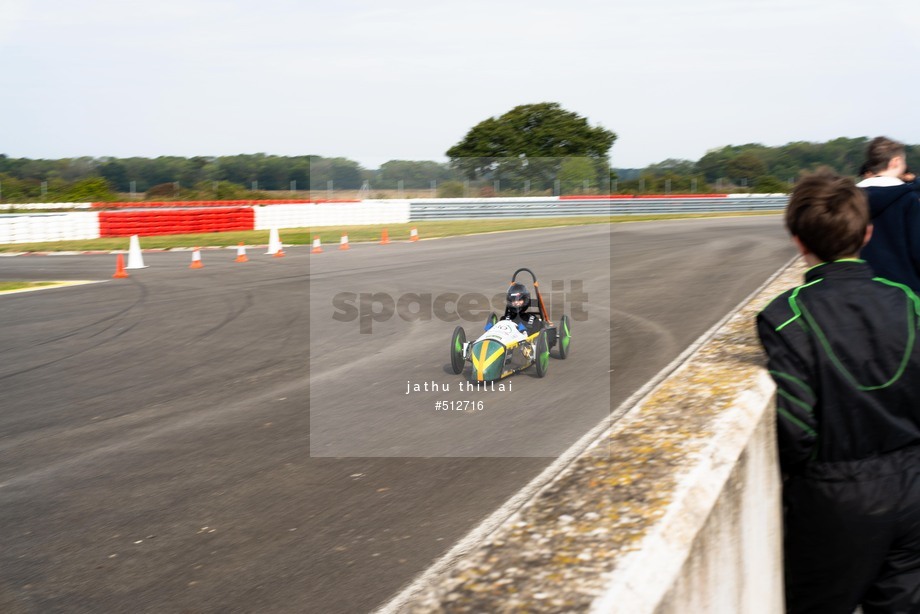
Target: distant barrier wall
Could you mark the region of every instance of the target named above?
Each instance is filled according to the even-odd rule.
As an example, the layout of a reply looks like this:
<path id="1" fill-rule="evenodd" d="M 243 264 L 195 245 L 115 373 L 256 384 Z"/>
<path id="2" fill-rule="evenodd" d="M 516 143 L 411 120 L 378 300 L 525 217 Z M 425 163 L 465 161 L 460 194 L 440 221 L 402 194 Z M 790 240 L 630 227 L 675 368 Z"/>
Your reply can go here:
<path id="1" fill-rule="evenodd" d="M 228 206 L 226 201 L 186 203 L 150 202 L 138 207 L 136 203 L 103 203 L 109 208 L 86 212 L 0 214 L 0 243 L 26 243 L 138 235 L 142 236 L 293 228 L 393 224 L 410 222 L 410 202 L 406 200 L 352 201 L 265 204 L 238 206 Z"/>
<path id="2" fill-rule="evenodd" d="M 481 199 L 420 199 L 411 201 L 411 221 L 486 218 L 617 216 L 687 213 L 771 211 L 783 209 L 788 198 L 786 195 L 723 195 L 644 196 L 636 197 L 621 195 L 607 197 L 585 196 L 568 196 L 549 198 Z"/>
<path id="3" fill-rule="evenodd" d="M 571 197 L 376 200 L 321 202 L 231 201 L 97 203 L 68 204 L 93 211 L 71 211 L 60 213 L 30 213 L 0 214 L 0 243 L 24 243 L 126 236 L 216 232 L 235 230 L 253 230 L 395 224 L 429 220 L 626 215 L 779 210 L 785 206 L 786 197 L 782 195 L 682 195 L 673 197 Z"/>
<path id="4" fill-rule="evenodd" d="M 255 208 L 255 229 L 318 227 L 408 223 L 410 220 L 410 205 L 408 200 L 367 200 L 354 202 L 316 203 L 305 205 L 277 205 Z"/>
<path id="5" fill-rule="evenodd" d="M 47 242 L 92 239 L 99 238 L 99 226 L 98 213 L 90 212 L 66 212 L 62 213 L 12 214 L 0 215 L 0 244 Z"/>
<path id="6" fill-rule="evenodd" d="M 143 210 L 137 211 L 122 211 L 112 212 L 106 211 L 98 213 L 99 237 L 119 237 L 135 235 L 143 236 L 173 234 L 184 234 L 252 230 L 254 226 L 254 216 L 253 209 L 249 207 L 216 207 L 212 208 L 172 209 L 160 211 Z"/>

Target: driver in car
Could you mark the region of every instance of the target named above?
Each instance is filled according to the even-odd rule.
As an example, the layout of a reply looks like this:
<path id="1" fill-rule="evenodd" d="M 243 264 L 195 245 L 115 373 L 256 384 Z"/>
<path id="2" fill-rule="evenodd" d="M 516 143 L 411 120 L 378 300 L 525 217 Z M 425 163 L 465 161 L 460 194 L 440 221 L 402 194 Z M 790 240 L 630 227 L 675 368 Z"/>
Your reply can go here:
<path id="1" fill-rule="evenodd" d="M 502 320 L 510 320 L 516 323 L 519 331 L 529 336 L 543 327 L 543 323 L 539 313 L 530 313 L 526 311 L 531 306 L 531 300 L 529 292 L 523 284 L 517 283 L 513 283 L 510 287 L 507 294 L 506 307 Z"/>

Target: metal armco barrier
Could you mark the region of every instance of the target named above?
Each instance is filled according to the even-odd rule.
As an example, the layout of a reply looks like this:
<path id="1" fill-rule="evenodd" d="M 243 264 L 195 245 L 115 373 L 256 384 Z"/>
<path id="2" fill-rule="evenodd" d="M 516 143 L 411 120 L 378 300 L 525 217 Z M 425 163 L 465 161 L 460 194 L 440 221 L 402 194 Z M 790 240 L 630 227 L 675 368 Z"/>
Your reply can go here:
<path id="1" fill-rule="evenodd" d="M 546 198 L 497 203 L 485 202 L 481 199 L 452 199 L 448 202 L 441 200 L 410 200 L 410 221 L 486 218 L 553 217 L 661 214 L 760 211 L 778 211 L 784 208 L 788 200 L 788 195 L 772 196 L 756 196 L 709 198 L 677 198 L 605 199 L 589 198 L 582 200 Z"/>

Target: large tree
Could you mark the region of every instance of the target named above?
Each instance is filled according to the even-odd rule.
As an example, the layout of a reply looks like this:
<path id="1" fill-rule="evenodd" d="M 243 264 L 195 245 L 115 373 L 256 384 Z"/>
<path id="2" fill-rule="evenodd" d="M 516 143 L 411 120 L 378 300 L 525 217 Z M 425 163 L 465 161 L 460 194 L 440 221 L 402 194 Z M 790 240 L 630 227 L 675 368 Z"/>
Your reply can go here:
<path id="1" fill-rule="evenodd" d="M 527 180 L 536 181 L 545 185 L 555 180 L 560 167 L 567 158 L 582 157 L 591 159 L 600 174 L 606 173 L 608 153 L 617 137 L 615 133 L 599 126 L 591 127 L 586 118 L 564 109 L 557 103 L 540 103 L 519 106 L 498 117 L 489 118 L 474 126 L 463 139 L 446 152 L 454 168 L 464 173 L 469 179 L 488 178 L 514 181 Z"/>

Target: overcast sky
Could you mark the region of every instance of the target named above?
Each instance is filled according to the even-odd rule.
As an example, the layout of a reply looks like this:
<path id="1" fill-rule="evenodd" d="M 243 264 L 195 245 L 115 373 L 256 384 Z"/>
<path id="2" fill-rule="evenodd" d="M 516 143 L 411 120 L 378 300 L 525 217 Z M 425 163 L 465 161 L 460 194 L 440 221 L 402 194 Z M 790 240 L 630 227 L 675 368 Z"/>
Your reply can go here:
<path id="1" fill-rule="evenodd" d="M 768 145 L 884 134 L 909 143 L 920 143 L 920 3 L 916 0 L 656 0 L 623 2 L 618 0 L 390 0 L 384 3 L 367 0 L 0 0 L 0 154 L 30 158 L 228 155 L 244 153 L 344 156 L 372 169 L 391 159 L 445 161 L 444 152 L 480 121 L 525 103 L 555 102 L 618 134 L 611 158 L 614 167 L 639 167 L 668 158 L 697 159 L 716 146 L 756 142 Z"/>

